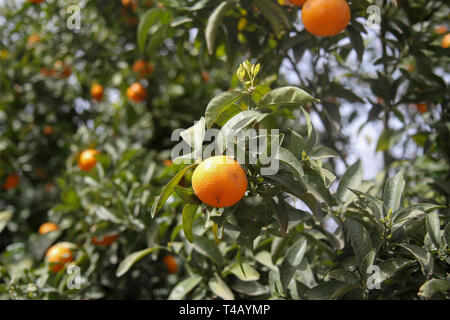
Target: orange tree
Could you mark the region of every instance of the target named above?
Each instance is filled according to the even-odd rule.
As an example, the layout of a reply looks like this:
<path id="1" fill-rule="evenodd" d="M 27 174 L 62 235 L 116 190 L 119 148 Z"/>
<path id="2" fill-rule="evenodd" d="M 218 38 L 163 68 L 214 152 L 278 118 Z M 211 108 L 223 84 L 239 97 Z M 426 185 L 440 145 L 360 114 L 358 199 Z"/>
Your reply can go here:
<path id="1" fill-rule="evenodd" d="M 449 229 L 448 224 L 449 133 L 448 120 L 448 53 L 443 28 L 448 6 L 442 1 L 382 1 L 349 1 L 350 21 L 331 14 L 323 18 L 334 31 L 322 38 L 317 25 L 308 26 L 308 16 L 314 19 L 316 4 L 333 5 L 327 0 L 287 1 L 197 1 L 169 0 L 156 3 L 147 1 L 105 1 L 100 10 L 97 0 L 80 3 L 81 30 L 68 29 L 66 5 L 53 1 L 1 3 L 0 30 L 0 183 L 7 186 L 0 191 L 0 296 L 7 298 L 224 298 L 336 299 L 341 298 L 448 298 Z M 250 155 L 250 140 L 235 143 L 242 153 L 256 158 L 256 163 L 241 163 L 248 182 L 245 196 L 232 207 L 216 208 L 200 202 L 192 176 L 207 147 L 202 143 L 206 129 L 216 128 L 226 143 L 229 133 L 255 129 L 278 129 L 262 152 Z M 344 130 L 363 116 L 363 123 L 381 127 L 375 150 L 383 154 L 383 169 L 378 178 L 364 181 L 364 159 L 357 161 L 349 142 L 354 134 Z M 191 127 L 180 134 L 194 155 L 169 161 L 175 143 L 171 137 L 175 129 Z M 278 160 L 280 167 L 276 174 L 264 174 L 265 163 L 280 142 Z M 89 149 L 99 150 L 88 159 L 88 166 L 79 165 L 82 152 Z M 57 223 L 53 231 L 39 233 L 39 227 L 46 222 Z M 49 247 L 61 248 L 52 256 Z M 262 65 L 244 62 L 248 57 Z M 337 168 L 348 167 L 336 177 Z M 208 184 L 207 174 L 199 182 Z"/>

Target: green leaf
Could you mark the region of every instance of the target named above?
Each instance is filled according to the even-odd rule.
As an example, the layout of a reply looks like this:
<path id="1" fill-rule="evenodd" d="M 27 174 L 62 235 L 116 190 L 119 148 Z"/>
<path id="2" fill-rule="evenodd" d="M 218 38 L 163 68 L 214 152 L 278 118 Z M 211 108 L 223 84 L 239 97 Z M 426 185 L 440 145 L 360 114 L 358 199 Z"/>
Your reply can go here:
<path id="1" fill-rule="evenodd" d="M 309 155 L 310 159 L 315 160 L 323 159 L 333 157 L 338 157 L 339 155 L 337 152 L 327 147 L 323 146 L 317 146 L 313 147 Z"/>
<path id="2" fill-rule="evenodd" d="M 377 143 L 376 150 L 377 152 L 382 151 L 386 151 L 392 148 L 400 139 L 403 133 L 403 131 L 395 131 L 391 129 L 390 129 L 383 131 L 383 132 L 380 136 Z"/>
<path id="3" fill-rule="evenodd" d="M 438 292 L 444 293 L 449 291 L 450 289 L 450 280 L 432 279 L 423 284 L 420 288 L 418 294 L 421 297 L 427 299 L 431 299 L 435 293 L 440 293 Z"/>
<path id="4" fill-rule="evenodd" d="M 272 209 L 273 215 L 275 216 L 280 228 L 281 235 L 284 237 L 286 235 L 289 221 L 288 213 L 286 204 L 282 196 L 278 196 L 278 203 L 277 203 L 272 199 L 270 199 L 270 205 Z"/>
<path id="5" fill-rule="evenodd" d="M 265 108 L 267 107 L 272 108 L 276 106 L 299 107 L 304 106 L 308 103 L 313 102 L 319 102 L 319 101 L 306 92 L 299 88 L 291 86 L 288 86 L 275 89 L 269 92 L 262 97 L 259 103 L 258 108 Z"/>
<path id="6" fill-rule="evenodd" d="M 383 208 L 384 216 L 387 217 L 391 218 L 392 213 L 398 209 L 400 205 L 401 198 L 405 185 L 405 181 L 403 177 L 403 171 L 399 171 L 394 177 L 388 179 L 385 186 L 384 190 L 383 199 Z"/>
<path id="7" fill-rule="evenodd" d="M 243 281 L 252 281 L 259 280 L 260 276 L 259 272 L 249 264 L 245 262 L 241 264 L 237 263 L 236 263 L 231 267 L 230 272 L 238 278 Z"/>
<path id="8" fill-rule="evenodd" d="M 308 193 L 313 195 L 317 199 L 321 202 L 324 202 L 331 205 L 332 200 L 331 195 L 328 189 L 326 188 L 324 178 L 323 180 L 322 176 L 315 172 L 310 170 L 306 171 L 304 177 L 303 175 L 304 183 L 307 185 Z"/>
<path id="9" fill-rule="evenodd" d="M 182 300 L 186 295 L 188 293 L 193 289 L 202 281 L 202 277 L 198 275 L 193 275 L 186 279 L 185 279 L 177 284 L 173 289 L 169 295 L 168 300 Z"/>
<path id="10" fill-rule="evenodd" d="M 274 175 L 264 175 L 264 178 L 274 185 L 280 187 L 284 191 L 289 193 L 297 197 L 302 197 L 307 191 L 307 186 L 300 177 L 295 177 L 291 174 L 284 172 L 280 172 Z"/>
<path id="11" fill-rule="evenodd" d="M 199 206 L 197 205 L 186 204 L 183 209 L 182 216 L 182 224 L 184 233 L 189 242 L 193 243 L 194 239 L 193 232 L 192 230 L 195 214 Z"/>
<path id="12" fill-rule="evenodd" d="M 393 277 L 396 273 L 400 271 L 404 268 L 412 264 L 414 261 L 409 259 L 397 258 L 393 258 L 382 261 L 378 266 L 380 269 L 381 274 L 380 277 L 380 281 L 382 282 Z"/>
<path id="13" fill-rule="evenodd" d="M 450 248 L 450 223 L 447 223 L 446 227 L 445 227 L 443 235 L 443 239 L 447 247 Z"/>
<path id="14" fill-rule="evenodd" d="M 362 165 L 360 160 L 357 160 L 353 165 L 348 168 L 342 177 L 339 183 L 336 193 L 336 199 L 338 203 L 343 204 L 351 199 L 352 193 L 349 189 L 350 188 L 354 189 L 359 187 L 361 183 L 363 175 Z"/>
<path id="15" fill-rule="evenodd" d="M 286 290 L 300 264 L 302 261 L 306 251 L 307 243 L 306 239 L 302 237 L 297 241 L 287 250 L 286 255 L 279 269 L 280 277 L 281 282 L 284 289 Z"/>
<path id="16" fill-rule="evenodd" d="M 214 49 L 215 41 L 217 34 L 217 32 L 224 16 L 229 9 L 235 4 L 231 1 L 224 1 L 218 6 L 216 8 L 212 13 L 208 19 L 205 31 L 205 35 L 208 52 L 212 56 L 214 53 Z"/>
<path id="17" fill-rule="evenodd" d="M 441 237 L 440 232 L 440 224 L 439 215 L 437 211 L 434 211 L 429 213 L 426 217 L 426 225 L 428 233 L 433 243 L 437 249 L 444 249 L 445 247 L 443 240 Z"/>
<path id="18" fill-rule="evenodd" d="M 13 212 L 8 210 L 6 210 L 0 212 L 0 233 L 2 232 L 8 223 L 11 219 L 13 215 Z"/>
<path id="19" fill-rule="evenodd" d="M 332 279 L 337 280 L 344 283 L 353 284 L 358 284 L 360 281 L 359 276 L 357 275 L 353 272 L 347 270 L 341 269 L 335 269 L 337 270 L 333 270 L 327 275 Z"/>
<path id="20" fill-rule="evenodd" d="M 194 235 L 194 242 L 190 244 L 197 252 L 209 258 L 211 261 L 219 266 L 222 266 L 224 262 L 223 259 L 222 255 L 214 241 L 209 239 L 209 238 L 197 236 Z"/>
<path id="21" fill-rule="evenodd" d="M 377 221 L 378 223 L 383 216 L 383 202 L 380 200 L 367 193 L 360 192 L 360 191 L 349 188 L 352 192 L 361 197 L 362 197 L 366 198 L 369 202 L 372 208 L 372 211 Z"/>
<path id="22" fill-rule="evenodd" d="M 264 16 L 269 22 L 271 24 L 272 28 L 275 33 L 277 37 L 280 37 L 282 33 L 281 21 L 283 21 L 287 28 L 291 28 L 291 23 L 288 17 L 285 13 L 277 4 L 270 0 L 255 0 L 254 2 L 261 11 Z"/>
<path id="23" fill-rule="evenodd" d="M 261 295 L 266 294 L 269 292 L 269 288 L 256 281 L 243 281 L 236 279 L 231 287 L 234 291 L 250 296 L 257 296 Z"/>
<path id="24" fill-rule="evenodd" d="M 405 249 L 414 256 L 414 257 L 419 263 L 421 267 L 422 271 L 424 275 L 429 275 L 432 273 L 434 261 L 432 255 L 427 251 L 421 247 L 416 246 L 411 244 L 399 244 L 396 246 L 399 246 Z"/>
<path id="25" fill-rule="evenodd" d="M 392 221 L 395 225 L 401 222 L 409 219 L 414 218 L 424 213 L 427 213 L 433 210 L 445 207 L 445 206 L 435 204 L 425 203 L 418 203 L 405 208 L 403 208 L 395 212 L 392 217 Z"/>
<path id="26" fill-rule="evenodd" d="M 162 190 L 160 195 L 157 199 L 152 206 L 151 211 L 151 217 L 153 218 L 157 212 L 157 211 L 161 209 L 169 197 L 172 193 L 175 187 L 189 170 L 197 166 L 199 164 L 193 164 L 186 167 L 176 174 L 170 181 Z"/>
<path id="27" fill-rule="evenodd" d="M 234 296 L 232 292 L 223 280 L 216 274 L 215 277 L 211 278 L 208 283 L 209 287 L 213 293 L 224 300 L 234 300 Z"/>
<path id="28" fill-rule="evenodd" d="M 120 277 L 126 273 L 133 265 L 147 255 L 151 253 L 160 249 L 161 249 L 160 245 L 155 247 L 149 248 L 138 251 L 131 254 L 126 257 L 120 263 L 116 271 L 116 277 Z"/>
<path id="29" fill-rule="evenodd" d="M 140 20 L 137 33 L 138 42 L 138 46 L 141 52 L 145 51 L 144 50 L 151 27 L 155 25 L 166 25 L 170 23 L 172 18 L 172 12 L 168 10 L 164 10 L 157 8 L 149 9 Z"/>
<path id="30" fill-rule="evenodd" d="M 184 201 L 190 204 L 196 205 L 201 204 L 201 202 L 197 197 L 192 189 L 182 187 L 178 185 L 174 187 L 174 189 L 175 193 Z"/>
<path id="31" fill-rule="evenodd" d="M 367 254 L 372 251 L 373 247 L 370 236 L 366 229 L 359 223 L 353 219 L 347 218 L 344 223 L 347 229 L 352 245 L 352 247 L 356 257 L 358 265 L 361 265 L 361 263 Z"/>
<path id="32" fill-rule="evenodd" d="M 239 100 L 243 96 L 242 92 L 236 91 L 228 91 L 220 94 L 214 97 L 208 104 L 206 108 L 205 115 L 207 128 L 211 128 L 216 121 L 220 118 L 223 113 L 233 106 L 235 102 Z"/>
<path id="33" fill-rule="evenodd" d="M 325 282 L 309 290 L 305 293 L 305 297 L 310 300 L 332 300 L 337 299 L 341 297 L 351 291 L 357 288 L 360 288 L 360 286 L 355 284 L 347 284 L 334 280 L 330 280 L 332 281 Z"/>

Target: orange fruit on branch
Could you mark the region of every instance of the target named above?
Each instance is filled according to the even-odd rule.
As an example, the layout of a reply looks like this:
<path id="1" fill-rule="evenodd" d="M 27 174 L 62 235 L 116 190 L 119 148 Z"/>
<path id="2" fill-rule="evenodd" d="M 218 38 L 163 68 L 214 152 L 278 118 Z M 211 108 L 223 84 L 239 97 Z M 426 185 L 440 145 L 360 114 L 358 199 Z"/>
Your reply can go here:
<path id="1" fill-rule="evenodd" d="M 79 168 L 83 171 L 89 171 L 95 167 L 97 162 L 97 160 L 94 156 L 99 153 L 99 151 L 94 149 L 87 149 L 81 153 L 78 160 L 78 164 Z"/>
<path id="2" fill-rule="evenodd" d="M 450 33 L 449 33 L 447 34 L 446 34 L 443 38 L 441 42 L 441 46 L 442 48 L 446 48 L 450 47 Z"/>
<path id="3" fill-rule="evenodd" d="M 143 78 L 149 75 L 153 74 L 154 70 L 153 64 L 145 61 L 143 60 L 136 60 L 132 67 L 133 72 L 137 74 L 139 77 Z"/>
<path id="4" fill-rule="evenodd" d="M 50 270 L 55 273 L 59 272 L 66 264 L 72 262 L 73 260 L 73 254 L 71 250 L 66 246 L 62 244 L 56 244 L 51 247 L 47 250 L 46 257 L 47 259 L 50 264 Z"/>
<path id="5" fill-rule="evenodd" d="M 290 0 L 290 3 L 295 6 L 301 6 L 307 1 L 305 0 Z"/>
<path id="6" fill-rule="evenodd" d="M 445 34 L 447 31 L 448 30 L 446 25 L 438 25 L 440 26 L 436 26 L 435 29 L 434 29 L 437 34 L 442 35 L 440 34 Z"/>
<path id="7" fill-rule="evenodd" d="M 46 125 L 43 127 L 43 131 L 44 135 L 50 135 L 54 133 L 54 130 L 52 126 L 50 125 Z"/>
<path id="8" fill-rule="evenodd" d="M 117 240 L 118 236 L 117 234 L 112 234 L 114 235 L 109 235 L 99 236 L 97 237 L 95 236 L 91 239 L 94 244 L 102 246 L 108 246 L 110 245 Z"/>
<path id="9" fill-rule="evenodd" d="M 56 224 L 52 222 L 47 222 L 43 224 L 39 227 L 38 233 L 41 234 L 46 234 L 46 233 L 54 231 L 59 229 L 57 224 Z"/>
<path id="10" fill-rule="evenodd" d="M 127 97 L 131 100 L 137 102 L 141 102 L 147 99 L 148 96 L 146 90 L 141 83 L 137 82 L 131 85 L 127 90 Z"/>
<path id="11" fill-rule="evenodd" d="M 19 184 L 20 178 L 18 174 L 17 173 L 13 173 L 7 177 L 5 182 L 2 187 L 5 190 L 14 189 Z"/>
<path id="12" fill-rule="evenodd" d="M 178 264 L 174 256 L 170 255 L 166 255 L 163 259 L 163 261 L 166 266 L 166 267 L 170 274 L 173 274 L 177 273 L 178 269 Z"/>
<path id="13" fill-rule="evenodd" d="M 302 21 L 307 31 L 317 36 L 332 36 L 338 34 L 345 29 L 349 22 L 351 17 L 350 8 L 345 0 L 307 0 L 302 9 Z"/>
<path id="14" fill-rule="evenodd" d="M 425 104 L 415 104 L 415 106 L 417 109 L 419 113 L 423 114 L 427 112 L 428 110 L 427 105 Z"/>
<path id="15" fill-rule="evenodd" d="M 90 92 L 93 99 L 99 102 L 101 101 L 103 97 L 103 93 L 104 89 L 102 85 L 98 84 L 94 84 L 91 88 L 91 90 Z"/>
<path id="16" fill-rule="evenodd" d="M 192 176 L 192 183 L 193 189 L 197 197 L 203 202 L 214 207 L 230 207 L 242 199 L 247 189 L 248 182 L 246 174 L 244 170 L 235 159 L 225 156 L 215 156 L 207 159 L 200 163 L 196 168 Z"/>

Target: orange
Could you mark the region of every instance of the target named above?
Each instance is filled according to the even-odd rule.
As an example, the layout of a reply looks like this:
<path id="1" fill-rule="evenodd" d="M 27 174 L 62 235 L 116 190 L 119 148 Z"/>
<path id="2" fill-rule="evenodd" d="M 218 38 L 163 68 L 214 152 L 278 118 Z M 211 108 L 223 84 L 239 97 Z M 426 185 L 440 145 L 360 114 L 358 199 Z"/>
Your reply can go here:
<path id="1" fill-rule="evenodd" d="M 153 64 L 151 63 L 149 63 L 143 60 L 136 60 L 132 67 L 133 72 L 137 74 L 138 76 L 142 78 L 147 76 L 153 74 L 154 70 Z"/>
<path id="2" fill-rule="evenodd" d="M 40 35 L 38 34 L 33 34 L 29 36 L 27 40 L 27 44 L 32 45 L 41 41 L 42 39 Z"/>
<path id="3" fill-rule="evenodd" d="M 345 0 L 308 0 L 304 5 L 302 11 L 302 21 L 307 31 L 317 36 L 332 36 L 337 34 L 344 30 L 350 21 L 351 15 L 349 6 Z"/>
<path id="4" fill-rule="evenodd" d="M 126 93 L 128 98 L 133 101 L 137 102 L 141 102 L 147 99 L 147 93 L 144 87 L 139 82 L 135 82 L 137 83 L 134 83 L 128 88 Z"/>
<path id="5" fill-rule="evenodd" d="M 100 102 L 101 101 L 103 97 L 103 93 L 104 89 L 102 85 L 98 84 L 95 84 L 91 87 L 91 91 L 90 92 L 93 99 Z"/>
<path id="6" fill-rule="evenodd" d="M 94 156 L 99 153 L 99 151 L 94 149 L 87 149 L 81 153 L 78 160 L 78 164 L 79 168 L 83 171 L 89 171 L 95 167 L 97 162 L 97 160 Z"/>
<path id="7" fill-rule="evenodd" d="M 42 3 L 44 0 L 27 0 L 30 2 L 38 4 Z"/>
<path id="8" fill-rule="evenodd" d="M 53 134 L 54 130 L 52 126 L 50 125 L 45 125 L 43 128 L 43 132 L 45 135 L 49 135 Z"/>
<path id="9" fill-rule="evenodd" d="M 131 0 L 122 0 L 122 5 L 128 7 L 126 6 L 130 6 L 131 2 Z"/>
<path id="10" fill-rule="evenodd" d="M 446 48 L 450 47 L 450 33 L 449 33 L 445 35 L 442 40 L 441 43 L 442 48 Z"/>
<path id="11" fill-rule="evenodd" d="M 93 237 L 91 239 L 94 244 L 102 246 L 108 246 L 110 245 L 117 240 L 118 236 L 119 235 L 103 235 L 105 236 Z"/>
<path id="12" fill-rule="evenodd" d="M 50 266 L 50 270 L 55 273 L 59 272 L 66 264 L 73 261 L 73 254 L 71 250 L 69 248 L 62 244 L 56 244 L 51 247 L 47 250 L 46 257 L 48 261 L 51 265 Z"/>
<path id="13" fill-rule="evenodd" d="M 178 268 L 178 264 L 174 256 L 170 255 L 166 255 L 163 259 L 163 261 L 166 266 L 166 267 L 170 274 L 173 274 L 177 273 Z"/>
<path id="14" fill-rule="evenodd" d="M 441 26 L 436 26 L 435 29 L 434 29 L 437 34 L 442 35 L 440 34 L 444 34 L 446 33 L 448 29 L 447 30 L 447 26 L 443 25 L 439 25 Z"/>
<path id="15" fill-rule="evenodd" d="M 290 0 L 290 3 L 295 6 L 301 6 L 307 1 L 305 0 Z"/>
<path id="16" fill-rule="evenodd" d="M 20 179 L 18 174 L 16 173 L 12 173 L 14 174 L 9 175 L 6 180 L 2 187 L 5 190 L 14 189 L 19 183 Z"/>
<path id="17" fill-rule="evenodd" d="M 423 114 L 427 112 L 428 110 L 427 106 L 424 104 L 416 104 L 415 106 L 417 109 L 419 113 Z"/>
<path id="18" fill-rule="evenodd" d="M 194 192 L 201 201 L 211 206 L 218 207 L 229 207 L 240 201 L 246 192 L 248 183 L 246 174 L 242 167 L 238 164 L 236 160 L 226 156 L 215 156 L 207 159 L 200 163 L 196 168 L 192 176 L 192 184 Z"/>
<path id="19" fill-rule="evenodd" d="M 56 224 L 52 222 L 47 222 L 43 224 L 39 227 L 38 233 L 41 234 L 46 234 L 46 233 L 54 231 L 59 229 L 57 224 Z"/>
<path id="20" fill-rule="evenodd" d="M 163 162 L 164 165 L 167 166 L 171 166 L 173 163 L 171 159 L 164 159 Z"/>
<path id="21" fill-rule="evenodd" d="M 204 71 L 201 74 L 201 75 L 203 82 L 208 83 L 210 80 L 210 74 L 208 72 Z"/>

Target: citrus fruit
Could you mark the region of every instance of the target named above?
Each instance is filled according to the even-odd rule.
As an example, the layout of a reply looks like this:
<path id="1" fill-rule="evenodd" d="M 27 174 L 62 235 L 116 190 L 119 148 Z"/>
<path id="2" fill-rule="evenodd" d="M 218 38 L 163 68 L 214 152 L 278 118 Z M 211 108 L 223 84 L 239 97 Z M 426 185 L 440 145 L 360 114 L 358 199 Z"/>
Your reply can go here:
<path id="1" fill-rule="evenodd" d="M 94 156 L 99 153 L 99 151 L 94 149 L 90 149 L 83 151 L 80 155 L 78 160 L 78 164 L 79 168 L 83 171 L 89 171 L 94 168 L 97 162 L 97 160 Z"/>
<path id="2" fill-rule="evenodd" d="M 166 255 L 163 259 L 163 261 L 166 266 L 166 267 L 170 274 L 173 274 L 177 273 L 178 268 L 178 264 L 174 256 L 170 255 Z"/>
<path id="3" fill-rule="evenodd" d="M 337 34 L 344 30 L 349 23 L 351 15 L 349 6 L 345 0 L 308 0 L 304 5 L 302 9 L 302 21 L 307 31 L 317 36 L 332 36 Z"/>
<path id="4" fill-rule="evenodd" d="M 228 207 L 233 205 L 242 199 L 247 189 L 248 182 L 245 172 L 242 167 L 238 164 L 236 160 L 226 156 L 215 156 L 207 159 L 200 163 L 196 168 L 192 176 L 192 183 L 193 189 L 198 198 L 205 203 L 211 206 L 218 207 Z"/>
<path id="5" fill-rule="evenodd" d="M 43 127 L 43 131 L 44 135 L 49 135 L 53 134 L 54 130 L 52 126 L 50 125 L 46 125 Z"/>
<path id="6" fill-rule="evenodd" d="M 307 1 L 305 0 L 290 0 L 290 3 L 295 6 L 301 6 Z"/>
<path id="7" fill-rule="evenodd" d="M 71 250 L 69 248 L 62 244 L 56 244 L 51 247 L 48 250 L 46 254 L 46 258 L 50 264 L 50 270 L 55 273 L 59 272 L 65 265 L 66 264 L 73 261 L 73 254 Z"/>
<path id="8" fill-rule="evenodd" d="M 152 63 L 149 63 L 143 60 L 136 60 L 132 67 L 133 72 L 137 74 L 139 77 L 143 78 L 147 76 L 147 75 L 151 75 L 154 71 L 154 68 Z"/>
<path id="9" fill-rule="evenodd" d="M 98 84 L 94 84 L 91 88 L 91 90 L 90 92 L 93 99 L 97 101 L 101 101 L 103 97 L 103 93 L 104 89 L 102 85 Z"/>
<path id="10" fill-rule="evenodd" d="M 41 234 L 45 234 L 52 231 L 58 230 L 58 225 L 52 222 L 47 222 L 43 224 L 39 227 L 38 233 Z"/>
<path id="11" fill-rule="evenodd" d="M 417 109 L 419 113 L 423 114 L 427 112 L 428 110 L 427 105 L 425 104 L 416 104 L 415 106 Z"/>
<path id="12" fill-rule="evenodd" d="M 38 4 L 42 3 L 44 0 L 28 0 L 28 1 L 33 3 Z"/>
<path id="13" fill-rule="evenodd" d="M 5 190 L 14 189 L 19 183 L 20 179 L 18 174 L 17 173 L 13 173 L 7 177 L 5 182 L 2 187 Z"/>
<path id="14" fill-rule="evenodd" d="M 107 235 L 95 237 L 95 236 L 91 239 L 94 244 L 102 246 L 108 246 L 110 245 L 117 240 L 118 236 L 119 235 L 116 234 L 112 235 Z"/>
<path id="15" fill-rule="evenodd" d="M 127 97 L 131 100 L 137 102 L 141 102 L 147 99 L 147 93 L 144 87 L 138 82 L 134 83 L 127 89 Z"/>
<path id="16" fill-rule="evenodd" d="M 438 25 L 440 26 L 436 26 L 434 30 L 435 30 L 436 33 L 442 35 L 440 34 L 445 34 L 447 31 L 448 30 L 446 25 Z"/>
<path id="17" fill-rule="evenodd" d="M 450 33 L 449 33 L 445 35 L 442 40 L 441 43 L 442 48 L 446 48 L 450 47 Z"/>

